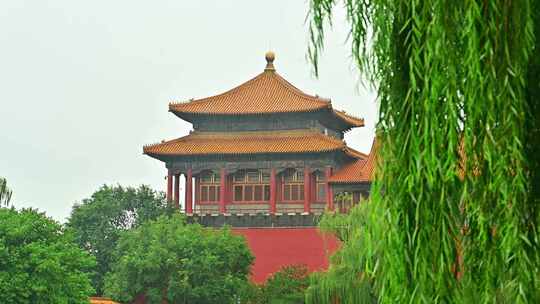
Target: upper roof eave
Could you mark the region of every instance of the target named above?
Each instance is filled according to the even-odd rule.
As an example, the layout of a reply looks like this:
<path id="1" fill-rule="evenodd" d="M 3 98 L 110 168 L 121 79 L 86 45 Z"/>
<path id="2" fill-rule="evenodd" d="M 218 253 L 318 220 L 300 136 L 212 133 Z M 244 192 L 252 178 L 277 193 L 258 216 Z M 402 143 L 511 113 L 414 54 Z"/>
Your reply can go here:
<path id="1" fill-rule="evenodd" d="M 300 111 L 294 112 L 290 111 L 286 112 L 269 112 L 247 113 L 192 113 L 179 111 L 169 108 L 169 112 L 186 121 L 193 122 L 195 117 L 214 116 L 246 116 L 273 115 L 277 114 L 298 113 L 312 113 L 321 111 L 326 112 L 324 108 L 322 109 L 316 109 L 309 111 Z M 347 114 L 342 111 L 334 110 L 330 111 L 332 119 L 336 119 L 342 127 L 338 128 L 343 131 L 347 132 L 354 128 L 361 127 L 365 126 L 363 118 L 358 118 L 351 115 Z"/>
<path id="2" fill-rule="evenodd" d="M 333 110 L 333 114 L 338 118 L 347 124 L 351 126 L 351 128 L 360 127 L 364 127 L 365 125 L 364 120 L 363 118 L 359 118 L 352 115 L 346 113 L 345 111 Z"/>

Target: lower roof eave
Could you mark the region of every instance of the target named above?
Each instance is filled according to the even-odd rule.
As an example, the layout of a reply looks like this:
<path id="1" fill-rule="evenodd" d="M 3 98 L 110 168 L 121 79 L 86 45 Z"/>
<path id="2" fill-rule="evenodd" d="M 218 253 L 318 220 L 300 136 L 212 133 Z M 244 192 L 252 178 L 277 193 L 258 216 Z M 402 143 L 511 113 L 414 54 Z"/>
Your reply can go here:
<path id="1" fill-rule="evenodd" d="M 165 162 L 174 159 L 183 158 L 206 157 L 211 157 L 215 156 L 224 157 L 236 157 L 241 156 L 247 157 L 251 156 L 272 155 L 284 155 L 307 154 L 313 154 L 330 153 L 342 151 L 342 149 L 334 149 L 336 150 L 318 151 L 309 151 L 287 152 L 274 152 L 252 153 L 219 153 L 197 154 L 160 154 L 145 152 L 142 154 Z"/>

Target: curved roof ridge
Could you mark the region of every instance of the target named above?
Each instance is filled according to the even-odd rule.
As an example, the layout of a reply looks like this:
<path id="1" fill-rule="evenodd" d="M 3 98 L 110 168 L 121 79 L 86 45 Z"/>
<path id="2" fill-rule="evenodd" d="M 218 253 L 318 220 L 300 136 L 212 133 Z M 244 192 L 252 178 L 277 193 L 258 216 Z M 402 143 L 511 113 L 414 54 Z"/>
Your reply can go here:
<path id="1" fill-rule="evenodd" d="M 224 92 L 213 95 L 210 96 L 197 99 L 190 99 L 187 101 L 170 102 L 169 104 L 169 108 L 173 105 L 179 105 L 192 104 L 204 102 L 208 102 L 210 98 L 211 99 L 214 98 L 228 95 L 235 91 L 239 89 L 243 86 L 251 82 L 253 82 L 265 74 L 265 72 L 261 72 L 263 73 L 260 73 L 254 77 Z"/>
<path id="2" fill-rule="evenodd" d="M 317 95 L 311 95 L 306 93 L 295 86 L 288 81 L 278 73 L 276 72 L 271 73 L 274 74 L 277 80 L 279 81 L 287 87 L 294 93 L 300 95 L 298 96 L 310 99 L 315 99 L 314 102 L 318 102 L 323 103 L 331 107 L 331 100 L 328 98 L 323 98 Z"/>

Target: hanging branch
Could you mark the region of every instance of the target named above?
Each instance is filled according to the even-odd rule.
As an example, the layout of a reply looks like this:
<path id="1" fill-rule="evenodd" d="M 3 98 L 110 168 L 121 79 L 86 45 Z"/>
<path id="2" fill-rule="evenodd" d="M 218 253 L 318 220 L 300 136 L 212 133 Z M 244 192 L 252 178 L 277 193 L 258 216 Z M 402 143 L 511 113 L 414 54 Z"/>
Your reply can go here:
<path id="1" fill-rule="evenodd" d="M 377 180 L 373 182 L 369 207 L 361 212 L 353 212 L 346 221 L 353 229 L 326 277 L 320 277 L 308 295 L 309 303 L 329 303 L 337 299 L 342 303 L 357 303 L 359 280 L 369 285 L 370 291 L 381 303 L 445 303 L 500 302 L 517 303 L 540 302 L 539 198 L 539 99 L 539 53 L 540 28 L 537 13 L 540 7 L 537 0 L 452 1 L 448 0 L 344 0 L 350 31 L 351 52 L 361 72 L 378 89 L 379 119 L 377 126 L 381 144 Z M 308 56 L 318 75 L 318 57 L 323 49 L 326 26 L 330 25 L 336 0 L 312 0 L 310 8 L 310 42 Z"/>
<path id="2" fill-rule="evenodd" d="M 6 179 L 0 177 L 0 206 L 4 205 L 7 206 L 8 206 L 11 199 L 12 193 L 12 191 L 8 188 Z"/>

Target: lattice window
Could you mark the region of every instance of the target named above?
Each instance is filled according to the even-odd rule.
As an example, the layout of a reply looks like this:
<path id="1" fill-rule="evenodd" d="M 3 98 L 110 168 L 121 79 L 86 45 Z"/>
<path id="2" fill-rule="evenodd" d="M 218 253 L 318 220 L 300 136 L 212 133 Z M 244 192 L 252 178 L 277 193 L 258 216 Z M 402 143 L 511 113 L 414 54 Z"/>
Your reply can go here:
<path id="1" fill-rule="evenodd" d="M 304 201 L 304 173 L 301 171 L 291 169 L 284 172 L 283 177 L 284 182 L 282 186 L 282 200 L 286 202 Z"/>
<path id="2" fill-rule="evenodd" d="M 200 203 L 214 203 L 219 202 L 220 198 L 220 175 L 209 171 L 207 172 L 203 172 L 200 176 L 200 184 L 199 188 L 200 194 Z"/>
<path id="3" fill-rule="evenodd" d="M 270 200 L 270 186 L 268 183 L 270 179 L 270 175 L 268 173 L 264 173 L 258 170 L 242 170 L 235 173 L 233 177 L 233 190 L 234 196 L 233 198 L 235 202 L 265 202 Z"/>
<path id="4" fill-rule="evenodd" d="M 316 201 L 319 202 L 326 202 L 327 198 L 326 197 L 326 180 L 325 175 L 323 172 L 317 171 L 314 173 L 315 179 L 315 187 Z"/>

